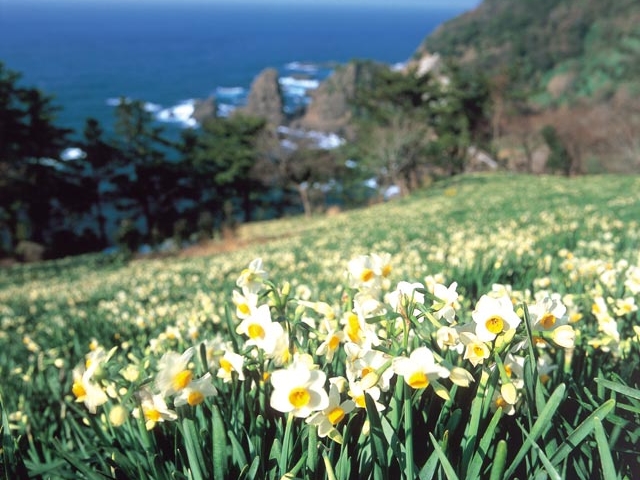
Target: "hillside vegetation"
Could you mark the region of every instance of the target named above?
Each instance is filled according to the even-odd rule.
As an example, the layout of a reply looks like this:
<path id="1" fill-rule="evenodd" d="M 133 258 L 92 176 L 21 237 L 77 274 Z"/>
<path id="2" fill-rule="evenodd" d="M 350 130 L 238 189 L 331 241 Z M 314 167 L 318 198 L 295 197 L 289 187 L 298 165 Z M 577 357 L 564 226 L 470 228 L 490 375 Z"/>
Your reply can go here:
<path id="1" fill-rule="evenodd" d="M 599 171 L 637 171 L 640 167 L 640 145 L 638 141 L 640 124 L 640 3 L 630 0 L 485 0 L 477 8 L 446 23 L 425 39 L 416 53 L 437 52 L 446 58 L 461 63 L 469 70 L 481 72 L 490 78 L 493 86 L 493 132 L 496 146 L 515 168 L 537 170 L 536 157 L 546 157 L 545 149 L 552 148 L 551 157 L 567 157 L 572 173 L 591 173 Z M 544 127 L 558 142 L 540 134 Z"/>
<path id="2" fill-rule="evenodd" d="M 329 217 L 293 218 L 240 225 L 238 248 L 215 255 L 138 260 L 89 255 L 4 269 L 0 282 L 0 391 L 4 438 L 3 469 L 8 478 L 279 478 L 288 473 L 297 478 L 442 478 L 455 472 L 458 478 L 533 478 L 542 471 L 559 478 L 632 478 L 639 465 L 640 347 L 637 304 L 640 291 L 640 178 L 631 176 L 550 177 L 502 175 L 460 175 L 402 199 Z M 273 391 L 295 370 L 314 377 L 345 377 L 345 390 L 330 390 L 343 409 L 328 422 L 296 407 L 289 416 Z M 441 327 L 468 333 L 482 298 L 504 298 L 520 325 L 490 341 L 473 344 L 489 355 L 484 359 L 441 340 Z M 428 347 L 435 353 L 439 370 L 421 382 L 401 367 Z M 263 331 L 283 331 L 284 350 L 270 350 L 246 321 L 271 312 Z M 181 386 L 167 388 L 159 378 L 176 366 Z M 393 307 L 399 288 L 413 298 L 414 309 Z M 446 321 L 439 300 L 446 290 L 454 317 Z M 384 260 L 384 269 L 366 270 L 371 259 Z M 542 304 L 555 313 L 540 325 Z M 431 376 L 444 367 L 450 379 Z M 379 368 L 379 379 L 364 375 Z M 369 344 L 373 334 L 381 343 Z M 258 281 L 267 272 L 268 283 Z"/>
<path id="3" fill-rule="evenodd" d="M 632 0 L 485 0 L 478 8 L 448 22 L 427 38 L 419 50 L 435 51 L 491 74 L 508 73 L 516 86 L 535 96 L 536 100 L 547 104 L 571 102 L 581 99 L 605 98 L 614 95 L 619 88 L 627 88 L 635 94 L 640 93 L 640 4 Z M 560 86 L 559 75 L 565 79 Z"/>

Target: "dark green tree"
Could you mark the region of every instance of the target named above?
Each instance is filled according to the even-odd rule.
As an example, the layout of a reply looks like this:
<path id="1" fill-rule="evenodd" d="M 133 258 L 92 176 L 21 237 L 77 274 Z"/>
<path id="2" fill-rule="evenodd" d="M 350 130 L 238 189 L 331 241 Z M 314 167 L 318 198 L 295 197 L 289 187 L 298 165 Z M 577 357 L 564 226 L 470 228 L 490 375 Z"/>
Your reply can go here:
<path id="1" fill-rule="evenodd" d="M 52 104 L 52 98 L 45 95 L 37 89 L 19 85 L 20 74 L 7 69 L 0 62 L 0 219 L 8 240 L 7 248 L 11 251 L 17 240 L 47 241 L 56 204 L 63 205 L 69 200 L 64 198 L 70 187 L 65 174 L 65 165 L 60 159 L 60 153 L 65 148 L 70 130 L 55 125 L 55 116 L 59 108 Z"/>
<path id="2" fill-rule="evenodd" d="M 176 158 L 170 158 L 176 149 L 176 145 L 167 139 L 162 128 L 155 125 L 152 114 L 146 110 L 143 102 L 123 98 L 116 109 L 115 146 L 122 154 L 124 163 L 112 180 L 119 193 L 119 208 L 135 218 L 140 217 L 144 222 L 143 238 L 155 244 L 162 238 L 170 236 L 172 227 L 178 215 L 175 202 L 179 195 L 181 171 L 181 166 Z"/>
<path id="3" fill-rule="evenodd" d="M 242 115 L 234 115 L 229 118 L 214 118 L 204 122 L 196 138 L 190 140 L 187 156 L 195 174 L 200 178 L 199 182 L 205 188 L 216 192 L 209 194 L 208 202 L 215 214 L 225 216 L 225 221 L 234 222 L 236 206 L 240 208 L 242 219 L 249 222 L 252 218 L 253 203 L 264 190 L 263 180 L 255 172 L 256 163 L 263 153 L 260 147 L 265 135 L 268 135 L 265 119 Z"/>

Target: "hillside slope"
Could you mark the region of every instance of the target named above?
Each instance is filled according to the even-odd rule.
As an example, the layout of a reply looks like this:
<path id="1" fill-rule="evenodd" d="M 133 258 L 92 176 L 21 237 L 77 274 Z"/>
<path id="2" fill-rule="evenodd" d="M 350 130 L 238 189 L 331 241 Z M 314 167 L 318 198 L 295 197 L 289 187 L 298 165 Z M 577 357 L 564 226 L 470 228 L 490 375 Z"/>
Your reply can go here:
<path id="1" fill-rule="evenodd" d="M 640 2 L 633 0 L 485 0 L 478 8 L 448 22 L 424 40 L 418 51 L 436 51 L 448 58 L 456 58 L 466 65 L 481 69 L 492 75 L 507 71 L 517 86 L 537 95 L 536 99 L 548 102 L 557 101 L 574 101 L 581 98 L 607 97 L 622 87 L 632 88 L 633 93 L 640 93 Z M 559 75 L 566 79 L 560 86 Z"/>
<path id="2" fill-rule="evenodd" d="M 494 135 L 500 148 L 507 151 L 513 166 L 535 171 L 535 157 L 549 147 L 539 134 L 546 125 L 553 128 L 560 141 L 559 147 L 570 160 L 572 173 L 588 173 L 596 171 L 640 172 L 640 43 L 640 3 L 635 0 L 486 0 L 476 8 L 446 23 L 425 39 L 416 52 L 416 57 L 435 52 L 468 68 L 482 72 L 490 78 L 494 88 Z"/>

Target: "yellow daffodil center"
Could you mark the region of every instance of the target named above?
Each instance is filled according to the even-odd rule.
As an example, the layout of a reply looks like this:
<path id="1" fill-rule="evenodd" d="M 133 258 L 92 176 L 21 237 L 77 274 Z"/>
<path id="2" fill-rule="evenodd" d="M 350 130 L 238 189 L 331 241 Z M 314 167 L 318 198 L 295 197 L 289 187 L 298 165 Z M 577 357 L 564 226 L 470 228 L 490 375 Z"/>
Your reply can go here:
<path id="1" fill-rule="evenodd" d="M 154 422 L 158 422 L 161 418 L 161 416 L 160 412 L 156 409 L 146 409 L 144 413 L 146 419 Z"/>
<path id="2" fill-rule="evenodd" d="M 250 313 L 250 309 L 248 305 L 246 303 L 242 303 L 237 306 L 238 309 L 241 313 L 246 315 Z"/>
<path id="3" fill-rule="evenodd" d="M 372 368 L 367 366 L 368 367 L 364 367 L 361 371 L 361 377 L 363 378 L 368 374 L 374 371 Z"/>
<path id="4" fill-rule="evenodd" d="M 331 422 L 332 425 L 335 425 L 343 419 L 345 415 L 345 413 L 343 409 L 339 407 L 336 407 L 330 411 L 327 415 L 327 419 Z"/>
<path id="5" fill-rule="evenodd" d="M 330 339 L 329 338 L 328 346 L 330 350 L 334 350 L 337 349 L 340 343 L 340 341 L 337 335 L 332 335 Z"/>
<path id="6" fill-rule="evenodd" d="M 187 397 L 187 403 L 192 406 L 194 406 L 198 405 L 203 402 L 204 398 L 204 396 L 201 392 L 197 391 L 191 391 Z"/>
<path id="7" fill-rule="evenodd" d="M 174 390 L 179 391 L 185 388 L 191 381 L 193 375 L 190 370 L 183 370 L 174 376 L 173 381 L 173 385 Z"/>
<path id="8" fill-rule="evenodd" d="M 81 383 L 75 382 L 74 383 L 72 387 L 72 391 L 76 398 L 78 399 L 82 398 L 86 396 L 86 391 L 84 387 Z"/>
<path id="9" fill-rule="evenodd" d="M 503 331 L 504 325 L 504 321 L 501 317 L 497 316 L 492 316 L 486 321 L 485 326 L 489 332 L 496 335 Z"/>
<path id="10" fill-rule="evenodd" d="M 301 408 L 307 405 L 310 401 L 311 397 L 309 392 L 306 388 L 298 387 L 291 390 L 289 394 L 289 402 L 296 408 Z"/>
<path id="11" fill-rule="evenodd" d="M 257 324 L 250 324 L 247 330 L 248 334 L 251 339 L 256 339 L 258 338 L 263 339 L 265 335 L 265 332 L 261 325 Z"/>
<path id="12" fill-rule="evenodd" d="M 498 407 L 503 407 L 503 408 L 508 405 L 508 404 L 503 397 L 501 397 L 501 396 L 497 398 L 495 402 L 497 408 Z"/>
<path id="13" fill-rule="evenodd" d="M 360 337 L 359 333 L 360 331 L 360 327 L 359 320 L 356 314 L 351 313 L 348 317 L 347 333 L 351 341 L 355 343 L 360 343 Z"/>
<path id="14" fill-rule="evenodd" d="M 392 270 L 392 269 L 391 265 L 385 265 L 382 270 L 382 276 L 386 278 L 387 277 L 388 277 Z"/>
<path id="15" fill-rule="evenodd" d="M 582 317 L 583 315 L 580 313 L 575 312 L 577 313 L 572 313 L 570 316 L 570 322 L 574 323 L 575 322 L 579 321 Z"/>
<path id="16" fill-rule="evenodd" d="M 543 328 L 547 329 L 551 328 L 555 324 L 556 318 L 553 314 L 549 313 L 545 313 L 540 320 L 540 324 L 544 327 Z"/>
<path id="17" fill-rule="evenodd" d="M 409 376 L 407 380 L 407 384 L 413 388 L 416 389 L 426 388 L 429 384 L 429 380 L 424 372 L 414 372 Z"/>
<path id="18" fill-rule="evenodd" d="M 374 277 L 374 273 L 371 269 L 365 268 L 362 272 L 360 276 L 360 280 L 363 282 L 368 282 Z"/>
<path id="19" fill-rule="evenodd" d="M 221 358 L 220 361 L 220 367 L 225 371 L 228 373 L 232 373 L 230 372 L 234 369 L 233 368 L 230 362 L 224 358 Z"/>
<path id="20" fill-rule="evenodd" d="M 480 357 L 484 357 L 484 353 L 485 353 L 484 349 L 481 345 L 475 344 L 472 349 L 474 356 Z"/>
<path id="21" fill-rule="evenodd" d="M 508 365 L 504 365 L 506 375 L 510 377 L 512 376 L 512 368 Z"/>
<path id="22" fill-rule="evenodd" d="M 366 406 L 366 402 L 364 394 L 359 396 L 354 399 L 355 402 L 358 407 L 365 408 Z"/>
<path id="23" fill-rule="evenodd" d="M 550 376 L 546 374 L 541 374 L 539 378 L 540 378 L 540 380 L 543 385 L 547 383 L 550 379 Z"/>

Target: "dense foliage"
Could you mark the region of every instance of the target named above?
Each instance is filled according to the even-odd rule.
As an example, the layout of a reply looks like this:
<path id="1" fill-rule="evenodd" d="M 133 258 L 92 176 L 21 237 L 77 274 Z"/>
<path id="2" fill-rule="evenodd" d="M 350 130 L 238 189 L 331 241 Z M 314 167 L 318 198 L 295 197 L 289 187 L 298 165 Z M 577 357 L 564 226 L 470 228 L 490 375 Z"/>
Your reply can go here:
<path id="1" fill-rule="evenodd" d="M 506 73 L 516 89 L 539 94 L 539 101 L 560 102 L 599 95 L 612 95 L 621 85 L 632 84 L 638 93 L 638 56 L 640 52 L 640 6 L 633 0 L 485 0 L 477 9 L 452 20 L 425 39 L 420 49 L 441 53 L 447 57 L 463 59 L 466 63 L 491 75 Z M 571 87 L 565 90 L 561 98 L 555 98 L 546 91 L 548 83 L 555 74 L 571 75 Z"/>
<path id="2" fill-rule="evenodd" d="M 399 186 L 404 194 L 419 185 L 424 177 L 437 171 L 451 174 L 465 171 L 468 148 L 485 143 L 489 92 L 482 79 L 451 68 L 446 86 L 438 78 L 399 73 L 379 64 L 367 82 L 356 87 L 354 110 L 354 124 L 359 125 L 357 134 L 343 149 L 321 149 L 311 141 L 283 139 L 275 126 L 262 119 L 235 113 L 228 118 L 209 118 L 197 129 L 184 130 L 176 139 L 167 134 L 140 101 L 122 98 L 115 111 L 114 134 L 108 137 L 97 120 L 88 117 L 81 140 L 72 141 L 69 132 L 56 127 L 52 99 L 19 84 L 19 74 L 0 69 L 0 84 L 3 88 L 2 131 L 6 138 L 0 156 L 0 165 L 4 171 L 0 207 L 0 251 L 25 260 L 48 258 L 99 250 L 115 244 L 128 251 L 136 251 L 143 243 L 155 247 L 168 243 L 177 250 L 187 241 L 210 238 L 218 232 L 232 230 L 238 222 L 277 217 L 302 211 L 308 215 L 336 204 L 347 207 L 362 205 L 391 186 Z M 378 189 L 366 186 L 373 179 L 378 181 Z M 65 147 L 78 147 L 71 157 Z"/>
<path id="3" fill-rule="evenodd" d="M 397 201 L 325 218 L 279 220 L 241 226 L 238 235 L 249 247 L 209 257 L 138 261 L 99 255 L 12 267 L 0 278 L 0 365 L 4 474 L 9 478 L 283 478 L 539 478 L 634 478 L 640 456 L 640 332 L 637 327 L 640 286 L 640 190 L 637 177 L 608 176 L 576 178 L 478 175 L 457 177 Z"/>

